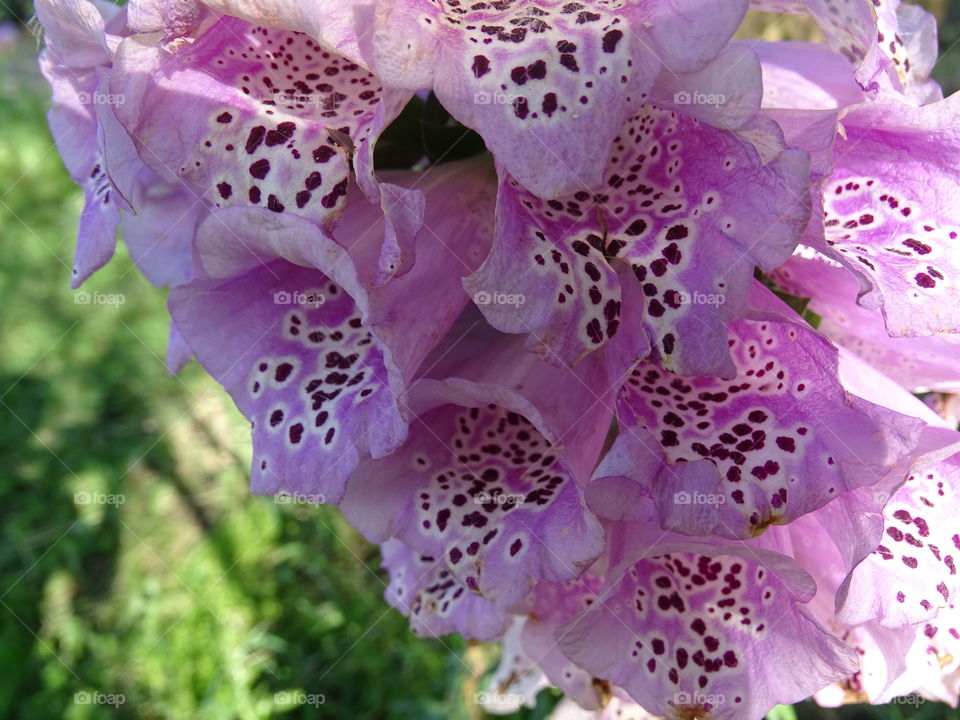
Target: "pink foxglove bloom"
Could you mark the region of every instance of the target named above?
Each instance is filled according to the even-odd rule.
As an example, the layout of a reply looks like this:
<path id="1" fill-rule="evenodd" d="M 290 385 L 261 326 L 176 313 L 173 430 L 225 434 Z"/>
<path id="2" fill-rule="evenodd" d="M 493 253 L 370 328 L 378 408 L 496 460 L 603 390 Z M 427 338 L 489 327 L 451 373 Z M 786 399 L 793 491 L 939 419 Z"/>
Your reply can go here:
<path id="1" fill-rule="evenodd" d="M 387 602 L 408 617 L 414 634 L 503 643 L 503 657 L 479 703 L 493 713 L 534 706 L 547 685 L 563 691 L 554 719 L 760 720 L 773 706 L 813 697 L 824 705 L 886 701 L 910 692 L 956 705 L 960 688 L 960 540 L 953 523 L 960 484 L 960 312 L 959 102 L 929 78 L 937 54 L 934 17 L 898 0 L 567 1 L 349 0 L 133 0 L 121 8 L 80 0 L 36 0 L 46 42 L 39 61 L 53 92 L 49 123 L 65 167 L 85 193 L 71 285 L 76 287 L 111 258 L 118 230 L 139 270 L 156 286 L 169 286 L 171 369 L 194 359 L 224 388 L 251 425 L 253 493 L 293 493 L 334 506 L 382 552 Z M 812 17 L 823 33 L 822 44 L 733 39 L 748 8 Z"/>

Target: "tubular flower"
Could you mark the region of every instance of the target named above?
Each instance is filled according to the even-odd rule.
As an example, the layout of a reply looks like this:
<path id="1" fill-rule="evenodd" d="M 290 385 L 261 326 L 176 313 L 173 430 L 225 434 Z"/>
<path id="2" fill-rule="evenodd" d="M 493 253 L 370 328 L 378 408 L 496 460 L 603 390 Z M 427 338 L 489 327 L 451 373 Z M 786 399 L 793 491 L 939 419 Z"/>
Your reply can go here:
<path id="1" fill-rule="evenodd" d="M 554 719 L 760 720 L 771 707 L 812 697 L 821 703 L 882 702 L 908 692 L 956 704 L 960 688 L 959 539 L 951 522 L 960 487 L 958 271 L 958 104 L 929 78 L 936 54 L 934 17 L 897 0 L 569 1 L 333 0 L 133 0 L 119 9 L 81 0 L 36 0 L 46 42 L 39 63 L 52 89 L 50 128 L 66 168 L 85 194 L 71 284 L 75 288 L 111 258 L 118 229 L 138 269 L 156 286 L 170 286 L 168 366 L 175 371 L 194 358 L 229 394 L 252 427 L 251 489 L 334 505 L 382 553 L 387 602 L 408 617 L 415 635 L 503 643 L 500 664 L 478 702 L 493 713 L 533 707 L 547 685 L 563 691 Z M 737 35 L 749 4 L 754 9 L 813 17 L 825 42 L 768 42 Z"/>

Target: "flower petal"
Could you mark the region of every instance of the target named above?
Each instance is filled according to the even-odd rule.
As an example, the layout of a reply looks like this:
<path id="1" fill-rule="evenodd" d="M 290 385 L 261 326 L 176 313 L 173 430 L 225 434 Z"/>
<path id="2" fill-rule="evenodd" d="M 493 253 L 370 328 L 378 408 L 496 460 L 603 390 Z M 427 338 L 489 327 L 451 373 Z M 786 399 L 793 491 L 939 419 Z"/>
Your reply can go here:
<path id="1" fill-rule="evenodd" d="M 636 112 L 660 67 L 657 42 L 644 25 L 655 13 L 636 3 L 621 3 L 614 9 L 602 2 L 567 3 L 556 0 L 529 5 L 474 5 L 468 10 L 450 2 L 436 3 L 420 0 L 400 2 L 380 2 L 381 26 L 375 39 L 377 70 L 387 85 L 417 89 L 431 85 L 441 102 L 459 121 L 479 132 L 494 155 L 522 185 L 541 197 L 555 197 L 598 184 L 611 141 L 627 118 Z M 718 52 L 722 43 L 704 46 L 703 53 Z"/>
<path id="2" fill-rule="evenodd" d="M 409 617 L 413 631 L 420 636 L 437 637 L 456 631 L 469 639 L 488 641 L 496 640 L 506 631 L 510 621 L 508 614 L 489 601 L 472 593 L 451 574 L 441 559 L 421 555 L 397 540 L 392 539 L 382 544 L 383 566 L 390 574 L 390 583 L 385 593 L 388 603 Z"/>
<path id="3" fill-rule="evenodd" d="M 945 392 L 960 392 L 960 335 L 940 335 L 910 338 L 890 337 L 885 329 L 882 316 L 856 304 L 860 284 L 846 269 L 819 254 L 808 251 L 801 255 L 796 255 L 771 275 L 778 285 L 791 294 L 810 298 L 809 308 L 821 318 L 818 330 L 837 343 L 855 353 L 908 390 L 915 392 L 934 390 Z"/>
<path id="4" fill-rule="evenodd" d="M 351 480 L 342 508 L 349 521 L 375 543 L 394 536 L 418 552 L 443 559 L 456 578 L 477 593 L 505 607 L 520 601 L 538 579 L 561 580 L 577 576 L 603 549 L 603 533 L 597 521 L 585 507 L 577 480 L 583 480 L 598 456 L 609 418 L 602 395 L 598 398 L 590 386 L 572 379 L 569 373 L 522 352 L 517 338 L 501 337 L 461 366 L 457 376 L 442 380 L 420 379 L 411 389 L 410 406 L 417 414 L 405 446 L 385 459 L 361 463 Z M 562 400 L 555 396 L 561 383 L 568 388 Z M 562 406 L 562 412 L 554 415 L 548 409 Z"/>
<path id="5" fill-rule="evenodd" d="M 178 328 L 201 363 L 228 389 L 240 409 L 254 424 L 253 490 L 262 493 L 286 490 L 324 496 L 320 501 L 339 502 L 353 466 L 364 456 L 381 457 L 397 448 L 405 437 L 408 423 L 398 402 L 418 366 L 445 333 L 467 301 L 459 286 L 459 276 L 477 265 L 487 243 L 482 222 L 493 201 L 470 164 L 453 164 L 434 171 L 424 184 L 431 201 L 426 217 L 430 232 L 420 239 L 425 258 L 409 273 L 382 288 L 373 289 L 378 244 L 386 222 L 376 206 L 354 197 L 334 239 L 301 217 L 250 208 L 225 208 L 211 214 L 198 229 L 197 248 L 209 277 L 173 289 L 170 306 Z M 407 174 L 405 183 L 421 181 L 416 174 Z M 335 239 L 350 245 L 349 253 Z"/>
<path id="6" fill-rule="evenodd" d="M 960 150 L 960 136 L 954 120 L 960 100 L 957 96 L 930 106 L 915 108 L 898 103 L 868 103 L 849 112 L 842 120 L 845 136 L 837 139 L 834 149 L 834 170 L 823 189 L 825 244 L 809 237 L 806 241 L 847 264 L 874 288 L 861 298 L 861 304 L 872 309 L 882 308 L 889 334 L 896 336 L 918 336 L 960 331 L 960 309 L 954 299 L 958 291 L 960 230 L 952 210 L 960 188 L 960 178 L 950 158 L 955 149 Z"/>
<path id="7" fill-rule="evenodd" d="M 570 364 L 604 343 L 618 331 L 621 299 L 614 265 L 628 264 L 644 293 L 645 314 L 642 321 L 664 366 L 682 374 L 731 374 L 733 370 L 726 344 L 725 325 L 742 310 L 755 264 L 770 270 L 788 258 L 807 219 L 807 163 L 803 152 L 787 150 L 765 166 L 751 145 L 730 132 L 714 129 L 694 119 L 647 106 L 623 128 L 608 162 L 604 190 L 545 201 L 524 190 L 515 178 L 503 174 L 499 198 L 497 238 L 492 255 L 466 284 L 471 292 L 503 291 L 524 296 L 526 307 L 512 314 L 496 304 L 481 307 L 491 323 L 505 332 L 537 331 L 537 339 L 562 360 Z"/>
<path id="8" fill-rule="evenodd" d="M 638 365 L 618 396 L 618 415 L 623 431 L 612 452 L 599 469 L 596 477 L 633 480 L 656 501 L 663 527 L 692 535 L 713 534 L 734 539 L 759 535 L 772 524 L 789 522 L 827 503 L 848 490 L 872 483 L 916 445 L 922 422 L 869 403 L 845 391 L 839 379 L 837 353 L 828 342 L 796 318 L 766 290 L 755 285 L 751 303 L 755 311 L 765 310 L 758 320 L 739 320 L 729 327 L 729 344 L 738 373 L 732 381 L 712 377 L 680 378 L 645 361 Z"/>
<path id="9" fill-rule="evenodd" d="M 842 594 L 838 618 L 850 625 L 875 620 L 885 627 L 895 628 L 930 620 L 936 616 L 938 609 L 955 603 L 960 587 L 956 564 L 960 561 L 960 536 L 955 521 L 955 509 L 960 486 L 960 454 L 911 476 L 891 498 L 883 510 L 884 536 L 874 553 L 855 568 Z"/>
<path id="10" fill-rule="evenodd" d="M 611 573 L 600 599 L 562 630 L 561 649 L 582 668 L 625 689 L 633 699 L 655 714 L 678 718 L 710 715 L 711 720 L 760 718 L 775 704 L 795 702 L 856 668 L 855 656 L 848 648 L 822 630 L 801 607 L 798 597 L 779 576 L 754 560 L 735 556 L 672 552 L 643 559 Z M 803 672 L 771 673 L 767 669 L 776 663 L 787 663 Z M 630 533 L 628 525 L 620 531 Z"/>
<path id="11" fill-rule="evenodd" d="M 113 88 L 127 100 L 116 112 L 137 142 L 141 158 L 167 182 L 186 181 L 214 207 L 245 206 L 265 207 L 275 213 L 295 213 L 319 225 L 331 226 L 343 208 L 347 191 L 350 157 L 375 141 L 377 132 L 402 109 L 410 93 L 383 90 L 376 78 L 358 65 L 323 49 L 318 43 L 301 33 L 257 27 L 237 18 L 223 18 L 194 42 L 177 51 L 161 51 L 149 44 L 149 35 L 124 40 L 118 52 Z"/>

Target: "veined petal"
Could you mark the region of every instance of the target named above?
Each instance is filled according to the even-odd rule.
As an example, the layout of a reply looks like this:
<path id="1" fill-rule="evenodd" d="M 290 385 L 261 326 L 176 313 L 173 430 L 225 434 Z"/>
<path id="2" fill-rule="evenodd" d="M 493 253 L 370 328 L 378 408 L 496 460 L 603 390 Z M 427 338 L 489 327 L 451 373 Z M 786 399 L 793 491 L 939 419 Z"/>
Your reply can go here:
<path id="1" fill-rule="evenodd" d="M 645 313 L 641 321 L 662 365 L 681 374 L 732 374 L 733 369 L 726 344 L 725 327 L 743 308 L 755 264 L 771 270 L 789 257 L 807 220 L 808 168 L 804 152 L 787 150 L 765 166 L 750 142 L 685 116 L 646 106 L 623 127 L 607 163 L 605 188 L 545 202 L 523 188 L 517 179 L 503 173 L 498 204 L 497 239 L 491 256 L 465 284 L 471 292 L 500 291 L 525 297 L 523 307 L 513 309 L 487 303 L 481 308 L 492 324 L 507 332 L 529 331 L 559 359 L 570 364 L 602 345 L 620 329 L 621 293 L 616 267 L 628 266 L 642 289 Z"/>
<path id="2" fill-rule="evenodd" d="M 856 301 L 860 287 L 855 277 L 840 265 L 817 253 L 808 250 L 798 254 L 771 274 L 778 285 L 791 294 L 810 298 L 809 309 L 821 317 L 818 331 L 850 350 L 910 391 L 923 392 L 932 390 L 944 392 L 960 392 L 960 335 L 941 335 L 907 338 L 889 336 L 879 313 L 859 306 Z"/>
<path id="3" fill-rule="evenodd" d="M 863 102 L 866 96 L 856 82 L 848 60 L 842 55 L 819 43 L 783 41 L 772 42 L 748 41 L 746 45 L 759 56 L 762 69 L 763 107 L 776 109 L 793 108 L 804 111 L 845 107 Z"/>
<path id="4" fill-rule="evenodd" d="M 765 87 L 761 79 L 761 68 L 759 59 L 750 45 L 743 43 L 731 43 L 725 47 L 702 68 L 694 72 L 677 74 L 668 69 L 663 69 L 652 87 L 649 98 L 650 104 L 690 116 L 706 123 L 725 130 L 736 130 L 748 124 L 759 112 Z"/>
<path id="5" fill-rule="evenodd" d="M 456 631 L 469 639 L 488 641 L 496 640 L 507 630 L 511 616 L 491 602 L 476 595 L 456 579 L 446 567 L 442 559 L 421 555 L 397 540 L 391 539 L 381 545 L 384 567 L 389 573 L 390 583 L 385 593 L 388 602 L 409 618 L 414 632 L 420 636 L 437 637 Z"/>
<path id="6" fill-rule="evenodd" d="M 96 5 L 86 0 L 35 0 L 35 11 L 44 31 L 44 37 L 49 51 L 54 54 L 62 65 L 75 68 L 91 68 L 110 63 L 110 55 L 106 36 L 104 16 Z"/>
<path id="7" fill-rule="evenodd" d="M 617 403 L 621 434 L 596 476 L 635 482 L 656 501 L 662 526 L 688 534 L 743 538 L 759 535 L 772 524 L 789 522 L 827 503 L 848 490 L 873 483 L 916 445 L 923 422 L 874 405 L 847 392 L 839 380 L 837 352 L 829 343 L 797 318 L 767 291 L 756 284 L 751 302 L 756 318 L 739 320 L 729 327 L 729 344 L 737 371 L 733 381 L 712 377 L 681 378 L 646 362 L 640 363 L 620 392 Z"/>
<path id="8" fill-rule="evenodd" d="M 570 699 L 563 699 L 555 708 L 548 720 L 659 720 L 659 719 L 634 702 L 625 692 L 618 688 L 614 688 L 614 693 L 604 708 L 597 712 L 586 710 Z"/>
<path id="9" fill-rule="evenodd" d="M 920 99 L 931 97 L 930 88 L 926 87 L 931 50 L 936 47 L 935 20 L 918 7 L 913 11 L 903 11 L 899 0 L 801 0 L 795 3 L 783 3 L 779 0 L 752 0 L 752 6 L 758 9 L 779 12 L 805 12 L 813 17 L 824 34 L 831 49 L 842 54 L 856 67 L 856 81 L 865 91 L 892 90 Z"/>
<path id="10" fill-rule="evenodd" d="M 120 220 L 121 235 L 135 264 L 148 280 L 156 286 L 173 286 L 188 282 L 196 276 L 193 253 L 193 241 L 199 224 L 206 215 L 206 208 L 200 199 L 182 185 L 163 182 L 150 169 L 144 168 L 143 175 L 136 179 L 134 201 L 139 212 L 122 214 Z"/>
<path id="11" fill-rule="evenodd" d="M 603 585 L 603 578 L 592 569 L 577 579 L 560 583 L 539 582 L 531 597 L 528 618 L 523 625 L 522 638 L 525 651 L 545 673 L 550 682 L 586 709 L 599 710 L 605 706 L 610 694 L 609 684 L 597 679 L 570 660 L 561 649 L 562 628 L 597 601 Z"/>

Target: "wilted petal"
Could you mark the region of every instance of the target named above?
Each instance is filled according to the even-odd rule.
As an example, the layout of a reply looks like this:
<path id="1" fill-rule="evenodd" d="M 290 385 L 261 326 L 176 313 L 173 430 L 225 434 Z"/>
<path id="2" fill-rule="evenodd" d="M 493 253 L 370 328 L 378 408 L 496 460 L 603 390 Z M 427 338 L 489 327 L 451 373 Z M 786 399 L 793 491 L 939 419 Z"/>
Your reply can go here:
<path id="1" fill-rule="evenodd" d="M 923 423 L 863 400 L 845 391 L 838 376 L 837 350 L 757 284 L 750 303 L 760 319 L 741 319 L 729 327 L 729 345 L 738 372 L 732 381 L 713 377 L 680 378 L 647 362 L 638 365 L 618 396 L 618 416 L 623 432 L 597 471 L 597 479 L 608 478 L 615 484 L 634 481 L 657 502 L 663 527 L 694 535 L 713 534 L 734 539 L 758 535 L 772 524 L 789 522 L 833 500 L 847 490 L 876 482 L 892 465 L 914 447 Z"/>
<path id="2" fill-rule="evenodd" d="M 197 0 L 129 0 L 126 7 L 128 26 L 136 33 L 162 32 L 165 40 L 171 40 L 186 35 L 210 13 L 205 13 L 203 4 Z"/>
<path id="3" fill-rule="evenodd" d="M 526 620 L 520 617 L 515 617 L 502 639 L 500 661 L 483 692 L 479 693 L 478 700 L 484 711 L 493 714 L 509 714 L 517 711 L 522 707 L 535 708 L 538 691 L 550 686 L 549 681 L 535 661 L 529 656 L 524 648 L 522 639 Z"/>
<path id="4" fill-rule="evenodd" d="M 960 392 L 960 335 L 939 335 L 909 338 L 889 336 L 879 313 L 859 306 L 856 301 L 859 285 L 854 276 L 838 264 L 817 253 L 806 251 L 793 257 L 770 276 L 786 291 L 797 296 L 811 298 L 808 307 L 821 318 L 818 330 L 839 344 L 847 348 L 909 390 L 919 392 L 934 390 L 945 392 Z"/>
<path id="5" fill-rule="evenodd" d="M 647 106 L 624 126 L 607 164 L 605 188 L 548 201 L 537 198 L 507 174 L 501 178 L 496 242 L 491 256 L 466 285 L 471 292 L 496 290 L 524 296 L 526 304 L 514 312 L 492 303 L 481 306 L 491 323 L 507 332 L 530 331 L 561 360 L 571 363 L 602 345 L 620 329 L 621 291 L 616 269 L 628 266 L 642 289 L 645 314 L 641 321 L 663 365 L 681 374 L 731 374 L 733 370 L 726 344 L 725 326 L 743 308 L 755 264 L 771 270 L 788 258 L 807 219 L 808 170 L 804 152 L 787 150 L 765 166 L 750 142 L 685 116 Z"/>
<path id="6" fill-rule="evenodd" d="M 436 637 L 456 631 L 469 639 L 489 641 L 499 638 L 506 630 L 510 621 L 509 615 L 491 602 L 472 593 L 452 575 L 441 559 L 421 555 L 399 541 L 391 539 L 382 544 L 383 566 L 389 573 L 390 583 L 385 593 L 388 603 L 409 617 L 413 631 L 421 636 Z"/>
<path id="7" fill-rule="evenodd" d="M 899 0 L 884 2 L 880 0 L 801 0 L 797 2 L 783 2 L 779 0 L 752 0 L 751 4 L 754 8 L 778 12 L 804 12 L 812 16 L 824 34 L 830 48 L 846 57 L 856 68 L 856 80 L 864 90 L 875 92 L 882 89 L 890 89 L 910 95 L 918 87 L 917 98 L 929 94 L 925 86 L 930 67 L 930 53 L 936 54 L 935 19 L 919 7 L 904 12 Z"/>

